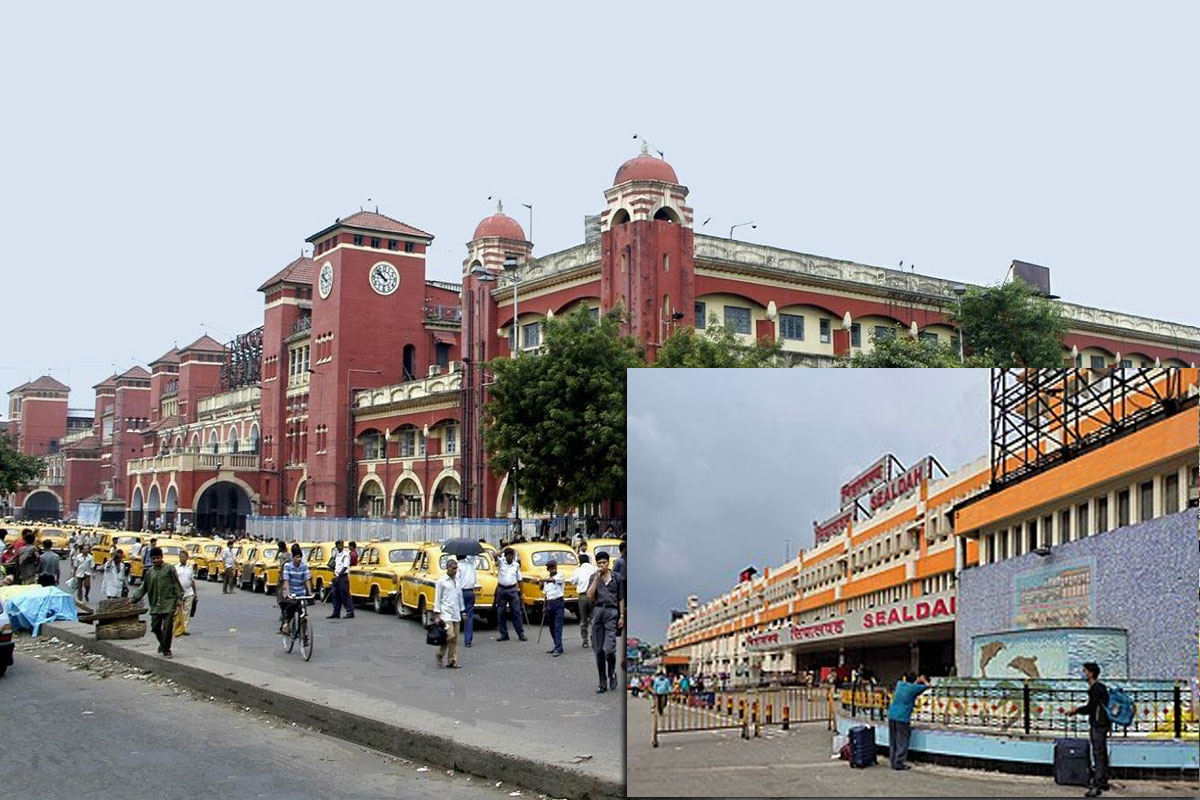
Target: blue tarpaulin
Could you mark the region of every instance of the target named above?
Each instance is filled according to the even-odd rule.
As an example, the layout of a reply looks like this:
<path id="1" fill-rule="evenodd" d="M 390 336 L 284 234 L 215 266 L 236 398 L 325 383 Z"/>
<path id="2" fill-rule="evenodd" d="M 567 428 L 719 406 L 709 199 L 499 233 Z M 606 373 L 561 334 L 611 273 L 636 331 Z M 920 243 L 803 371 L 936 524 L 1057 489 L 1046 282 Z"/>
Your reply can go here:
<path id="1" fill-rule="evenodd" d="M 15 629 L 30 629 L 35 637 L 39 634 L 40 626 L 48 622 L 64 620 L 77 621 L 78 614 L 74 596 L 56 587 L 23 586 L 21 587 L 5 587 L 3 602 Z"/>

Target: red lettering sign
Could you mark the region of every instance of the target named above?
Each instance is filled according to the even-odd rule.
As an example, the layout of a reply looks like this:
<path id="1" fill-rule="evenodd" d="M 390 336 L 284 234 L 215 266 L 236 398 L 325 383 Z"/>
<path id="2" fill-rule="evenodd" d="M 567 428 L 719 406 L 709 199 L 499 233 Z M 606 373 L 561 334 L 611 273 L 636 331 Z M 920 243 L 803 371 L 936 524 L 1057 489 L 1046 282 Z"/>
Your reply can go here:
<path id="1" fill-rule="evenodd" d="M 866 470 L 853 478 L 841 487 L 841 503 L 842 507 L 852 504 L 856 498 L 869 491 L 880 483 L 887 481 L 891 478 L 891 456 L 885 455 Z"/>
<path id="2" fill-rule="evenodd" d="M 855 509 L 851 508 L 820 524 L 814 523 L 814 540 L 817 545 L 837 535 L 841 534 L 850 524 L 853 520 L 855 515 Z"/>
<path id="3" fill-rule="evenodd" d="M 897 477 L 889 482 L 875 489 L 871 496 L 870 504 L 873 511 L 911 493 L 920 486 L 921 482 L 930 472 L 931 460 L 926 457 Z"/>
<path id="4" fill-rule="evenodd" d="M 940 617 L 946 617 L 955 615 L 955 599 L 952 595 L 948 601 L 944 598 L 938 598 L 932 603 L 923 600 L 898 606 L 888 610 L 875 611 L 865 613 L 862 618 L 862 625 L 864 629 L 868 629 L 910 623 Z"/>

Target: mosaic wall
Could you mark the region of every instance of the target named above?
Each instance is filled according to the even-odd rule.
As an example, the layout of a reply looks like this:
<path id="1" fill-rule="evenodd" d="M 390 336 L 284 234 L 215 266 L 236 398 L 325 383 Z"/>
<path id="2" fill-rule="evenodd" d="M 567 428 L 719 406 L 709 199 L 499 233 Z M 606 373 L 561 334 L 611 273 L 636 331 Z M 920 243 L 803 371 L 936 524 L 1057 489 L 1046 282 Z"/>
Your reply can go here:
<path id="1" fill-rule="evenodd" d="M 983 678 L 1008 679 L 1080 678 L 1083 663 L 1093 661 L 1100 664 L 1106 678 L 1128 678 L 1128 656 L 1127 633 L 1122 630 L 1108 630 L 1097 628 L 1057 628 L 1058 629 L 1012 631 L 975 636 L 973 642 L 972 675 Z"/>
<path id="2" fill-rule="evenodd" d="M 1128 674 L 1134 678 L 1183 679 L 1196 677 L 1200 660 L 1197 625 L 1200 614 L 1197 581 L 1200 565 L 1197 509 L 1184 512 L 1057 546 L 1048 558 L 1029 553 L 1001 562 L 965 570 L 959 577 L 955 644 L 958 675 L 979 677 L 976 637 L 1020 630 L 1022 622 L 1038 624 L 1058 619 L 1047 610 L 1055 605 L 1037 590 L 1075 592 L 1064 599 L 1070 620 L 1081 618 L 1085 585 L 1090 626 L 1127 631 Z M 1098 639 L 1094 642 L 1076 641 L 1076 645 L 1104 653 L 1109 644 Z"/>

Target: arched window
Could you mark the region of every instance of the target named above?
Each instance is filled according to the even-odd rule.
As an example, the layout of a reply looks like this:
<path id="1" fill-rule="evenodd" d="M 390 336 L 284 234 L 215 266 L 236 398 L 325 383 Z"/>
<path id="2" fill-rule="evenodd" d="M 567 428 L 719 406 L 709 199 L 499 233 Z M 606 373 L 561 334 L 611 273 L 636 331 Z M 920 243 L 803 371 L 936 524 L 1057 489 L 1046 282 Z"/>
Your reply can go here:
<path id="1" fill-rule="evenodd" d="M 249 452 L 252 454 L 258 454 L 260 446 L 260 433 L 257 424 L 253 424 L 250 430 L 249 445 Z"/>
<path id="2" fill-rule="evenodd" d="M 631 219 L 629 213 L 626 209 L 622 208 L 615 212 L 612 219 L 612 225 L 619 225 L 628 223 Z"/>
<path id="3" fill-rule="evenodd" d="M 679 224 L 679 217 L 673 209 L 665 206 L 657 210 L 653 217 L 654 220 L 661 221 L 665 221 L 672 224 Z"/>
<path id="4" fill-rule="evenodd" d="M 403 348 L 403 364 L 404 380 L 408 381 L 415 380 L 415 345 L 409 344 Z"/>
<path id="5" fill-rule="evenodd" d="M 219 439 L 216 431 L 211 431 L 209 438 L 209 448 L 211 453 L 218 453 L 219 443 Z"/>
<path id="6" fill-rule="evenodd" d="M 234 427 L 229 429 L 228 440 L 228 452 L 235 454 L 238 453 L 238 435 L 237 428 Z"/>

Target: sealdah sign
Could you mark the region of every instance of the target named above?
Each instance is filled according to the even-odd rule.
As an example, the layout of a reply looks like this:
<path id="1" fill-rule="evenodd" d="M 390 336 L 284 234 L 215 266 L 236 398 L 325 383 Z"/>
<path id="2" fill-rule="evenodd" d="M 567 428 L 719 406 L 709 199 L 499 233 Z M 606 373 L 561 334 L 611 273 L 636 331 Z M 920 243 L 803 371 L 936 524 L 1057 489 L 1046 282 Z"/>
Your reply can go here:
<path id="1" fill-rule="evenodd" d="M 894 501 L 911 493 L 919 487 L 923 479 L 929 476 L 931 469 L 931 461 L 929 457 L 925 457 L 907 470 L 889 482 L 874 490 L 871 496 L 871 510 L 874 511 Z"/>
<path id="2" fill-rule="evenodd" d="M 953 616 L 955 612 L 955 596 L 947 598 L 938 598 L 934 602 L 922 601 L 898 606 L 891 609 L 875 612 L 869 612 L 862 617 L 863 628 L 871 628 L 882 627 L 920 621 L 945 616 Z"/>

